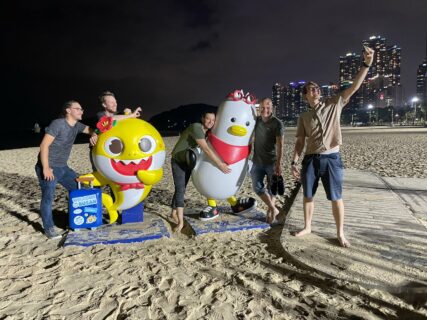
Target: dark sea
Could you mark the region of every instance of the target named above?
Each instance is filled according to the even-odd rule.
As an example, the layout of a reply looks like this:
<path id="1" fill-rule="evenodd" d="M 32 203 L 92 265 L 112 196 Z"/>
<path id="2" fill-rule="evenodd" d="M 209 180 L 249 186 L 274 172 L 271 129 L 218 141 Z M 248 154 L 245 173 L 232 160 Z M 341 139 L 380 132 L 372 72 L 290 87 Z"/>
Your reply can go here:
<path id="1" fill-rule="evenodd" d="M 0 131 L 0 150 L 13 149 L 31 147 L 38 147 L 40 144 L 44 135 L 44 129 L 39 133 L 35 133 L 32 129 L 24 130 L 4 131 Z M 85 134 L 79 134 L 75 141 L 76 144 L 89 142 L 89 136 Z"/>
<path id="2" fill-rule="evenodd" d="M 40 133 L 36 133 L 31 129 L 26 130 L 24 129 L 4 132 L 6 131 L 0 131 L 0 150 L 14 149 L 30 147 L 39 147 L 41 142 L 44 135 L 44 130 L 42 129 Z M 80 144 L 89 143 L 89 136 L 85 134 L 78 134 L 75 141 L 75 144 Z M 163 137 L 171 136 L 175 136 L 179 135 L 179 131 L 164 131 L 160 132 Z"/>

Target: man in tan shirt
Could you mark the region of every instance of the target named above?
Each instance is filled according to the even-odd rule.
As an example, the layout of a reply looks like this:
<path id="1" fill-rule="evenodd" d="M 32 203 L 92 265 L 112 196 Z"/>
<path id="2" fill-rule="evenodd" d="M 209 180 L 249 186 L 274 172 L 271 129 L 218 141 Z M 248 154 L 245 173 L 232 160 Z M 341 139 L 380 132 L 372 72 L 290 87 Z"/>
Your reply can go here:
<path id="1" fill-rule="evenodd" d="M 344 237 L 344 206 L 342 198 L 343 166 L 339 151 L 342 140 L 340 124 L 340 118 L 342 109 L 347 103 L 350 98 L 360 87 L 367 74 L 374 57 L 374 52 L 371 48 L 365 47 L 363 65 L 354 80 L 353 85 L 338 95 L 326 100 L 321 99 L 320 88 L 315 82 L 308 82 L 303 88 L 303 96 L 309 104 L 310 109 L 299 116 L 292 165 L 292 174 L 294 178 L 300 179 L 303 187 L 304 195 L 303 203 L 305 227 L 294 236 L 301 236 L 311 233 L 311 224 L 314 211 L 314 196 L 316 192 L 319 179 L 321 179 L 328 199 L 332 204 L 332 211 L 336 224 L 338 241 L 342 247 L 349 247 L 351 243 Z M 306 145 L 305 155 L 302 164 L 301 174 L 297 165 L 298 161 Z"/>

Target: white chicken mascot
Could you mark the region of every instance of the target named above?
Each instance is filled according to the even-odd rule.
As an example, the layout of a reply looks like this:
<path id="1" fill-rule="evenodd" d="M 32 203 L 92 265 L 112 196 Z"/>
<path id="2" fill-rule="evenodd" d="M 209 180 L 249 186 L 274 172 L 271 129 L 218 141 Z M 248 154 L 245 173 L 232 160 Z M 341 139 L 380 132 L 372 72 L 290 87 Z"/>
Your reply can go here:
<path id="1" fill-rule="evenodd" d="M 245 94 L 242 90 L 236 90 L 227 96 L 227 98 L 219 107 L 214 127 L 208 134 L 207 142 L 209 146 L 231 169 L 230 173 L 225 174 L 202 152 L 198 155 L 195 166 L 192 173 L 192 181 L 197 190 L 208 199 L 208 206 L 199 214 L 202 221 L 213 219 L 219 216 L 219 212 L 215 200 L 228 200 L 234 213 L 239 213 L 250 210 L 256 206 L 256 200 L 253 198 L 247 198 L 237 199 L 235 196 L 242 184 L 248 171 L 248 159 L 250 154 L 251 138 L 255 126 L 256 118 L 256 107 L 255 109 L 256 98 L 250 93 Z"/>

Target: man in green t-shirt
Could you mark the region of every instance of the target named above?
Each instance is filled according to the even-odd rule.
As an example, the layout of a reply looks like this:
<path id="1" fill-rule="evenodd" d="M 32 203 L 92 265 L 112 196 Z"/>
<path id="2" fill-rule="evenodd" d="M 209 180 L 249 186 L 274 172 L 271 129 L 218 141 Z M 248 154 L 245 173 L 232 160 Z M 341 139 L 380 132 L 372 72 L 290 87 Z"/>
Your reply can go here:
<path id="1" fill-rule="evenodd" d="M 207 131 L 212 128 L 215 122 L 215 114 L 211 112 L 208 112 L 202 115 L 201 123 L 193 123 L 181 133 L 181 135 L 172 152 L 171 162 L 172 172 L 175 188 L 175 190 L 171 204 L 172 210 L 171 214 L 172 218 L 177 225 L 174 229 L 174 232 L 180 232 L 184 224 L 183 212 L 184 214 L 184 197 L 186 186 L 191 175 L 192 168 L 189 167 L 186 161 L 186 153 L 188 149 L 198 147 L 205 153 L 222 172 L 227 173 L 231 172 L 231 170 L 225 162 L 217 156 L 217 155 L 208 145 L 205 138 Z"/>

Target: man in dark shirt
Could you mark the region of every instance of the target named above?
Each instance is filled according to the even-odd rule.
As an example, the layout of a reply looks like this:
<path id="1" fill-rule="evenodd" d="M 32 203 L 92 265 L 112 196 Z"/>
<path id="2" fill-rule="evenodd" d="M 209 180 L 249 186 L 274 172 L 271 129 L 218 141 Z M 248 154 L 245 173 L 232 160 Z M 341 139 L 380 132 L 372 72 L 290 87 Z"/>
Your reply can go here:
<path id="1" fill-rule="evenodd" d="M 92 129 L 78 121 L 82 119 L 83 109 L 77 101 L 72 100 L 65 103 L 63 107 L 63 111 L 64 117 L 55 120 L 46 128 L 46 132 L 40 146 L 40 151 L 35 169 L 38 178 L 42 193 L 40 209 L 44 231 L 47 237 L 51 239 L 61 237 L 55 229 L 52 217 L 52 205 L 55 195 L 55 187 L 58 182 L 69 191 L 77 188 L 76 178 L 76 174 L 67 164 L 73 144 L 78 133 L 82 132 L 88 134 L 92 134 Z"/>
<path id="2" fill-rule="evenodd" d="M 252 184 L 255 192 L 268 207 L 267 218 L 267 223 L 274 223 L 279 210 L 275 206 L 276 194 L 271 191 L 271 186 L 273 175 L 281 176 L 282 172 L 283 142 L 284 138 L 284 127 L 281 121 L 273 115 L 272 99 L 268 98 L 263 98 L 260 104 L 260 116 L 257 117 L 254 134 L 254 146 L 253 165 L 251 170 Z M 265 189 L 264 180 L 267 176 L 267 187 Z"/>

